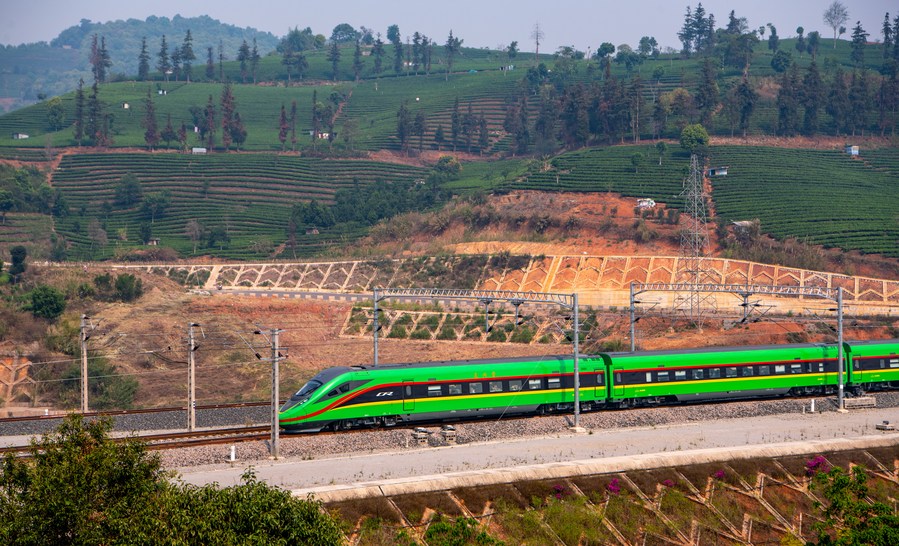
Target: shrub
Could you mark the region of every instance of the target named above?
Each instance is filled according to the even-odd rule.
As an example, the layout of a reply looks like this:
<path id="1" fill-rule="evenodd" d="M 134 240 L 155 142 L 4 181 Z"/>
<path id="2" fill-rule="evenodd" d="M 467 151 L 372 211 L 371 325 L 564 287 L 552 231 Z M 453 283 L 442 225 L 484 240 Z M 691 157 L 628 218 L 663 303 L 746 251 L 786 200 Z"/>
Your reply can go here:
<path id="1" fill-rule="evenodd" d="M 40 285 L 31 292 L 31 299 L 30 310 L 35 317 L 43 318 L 53 320 L 60 316 L 65 309 L 66 305 L 64 294 L 56 288 L 44 285 Z"/>

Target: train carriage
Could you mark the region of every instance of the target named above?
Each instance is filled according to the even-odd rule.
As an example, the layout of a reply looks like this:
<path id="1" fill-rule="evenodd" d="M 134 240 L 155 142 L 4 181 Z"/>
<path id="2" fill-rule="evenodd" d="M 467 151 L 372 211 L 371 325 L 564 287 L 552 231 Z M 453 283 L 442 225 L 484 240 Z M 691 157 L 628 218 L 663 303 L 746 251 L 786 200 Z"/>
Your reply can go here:
<path id="1" fill-rule="evenodd" d="M 451 362 L 414 363 L 371 367 L 349 367 L 329 368 L 313 378 L 280 409 L 280 425 L 286 429 L 311 431 L 406 423 L 449 421 L 522 414 L 573 410 L 574 373 L 572 355 Z M 582 357 L 580 361 L 580 395 L 582 407 L 588 409 L 604 404 L 607 393 L 605 366 L 600 357 Z"/>
<path id="2" fill-rule="evenodd" d="M 838 382 L 837 347 L 820 344 L 797 344 L 797 345 L 763 346 L 747 348 L 719 348 L 606 354 L 602 355 L 611 372 L 610 404 L 617 407 L 627 407 L 669 403 L 780 396 L 790 394 L 834 393 Z"/>
<path id="3" fill-rule="evenodd" d="M 848 381 L 856 392 L 879 390 L 890 388 L 899 388 L 899 341 L 894 340 L 890 342 L 872 341 L 854 342 L 850 344 L 846 344 L 847 360 L 851 362 Z"/>

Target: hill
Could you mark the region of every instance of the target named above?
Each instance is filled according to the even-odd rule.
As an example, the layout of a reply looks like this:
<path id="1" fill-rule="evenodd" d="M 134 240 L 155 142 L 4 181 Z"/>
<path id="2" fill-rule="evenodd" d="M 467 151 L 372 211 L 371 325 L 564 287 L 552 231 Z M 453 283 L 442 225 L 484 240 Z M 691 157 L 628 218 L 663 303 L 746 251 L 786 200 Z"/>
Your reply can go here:
<path id="1" fill-rule="evenodd" d="M 262 55 L 274 51 L 278 40 L 274 35 L 248 27 L 242 28 L 220 22 L 207 16 L 185 18 L 178 15 L 171 18 L 152 16 L 143 21 L 135 19 L 118 20 L 101 23 L 84 19 L 79 24 L 64 30 L 48 44 L 44 42 L 0 47 L 0 101 L 6 101 L 3 110 L 10 111 L 46 98 L 71 92 L 80 80 L 91 81 L 90 51 L 93 35 L 102 36 L 106 41 L 111 63 L 109 69 L 112 79 L 124 79 L 129 75 L 136 74 L 142 38 L 146 38 L 152 66 L 155 66 L 163 34 L 172 47 L 181 45 L 187 31 L 191 31 L 196 59 L 193 64 L 201 71 L 205 63 L 207 48 L 212 47 L 217 53 L 219 45 L 231 56 L 245 40 L 252 45 L 254 38 Z"/>

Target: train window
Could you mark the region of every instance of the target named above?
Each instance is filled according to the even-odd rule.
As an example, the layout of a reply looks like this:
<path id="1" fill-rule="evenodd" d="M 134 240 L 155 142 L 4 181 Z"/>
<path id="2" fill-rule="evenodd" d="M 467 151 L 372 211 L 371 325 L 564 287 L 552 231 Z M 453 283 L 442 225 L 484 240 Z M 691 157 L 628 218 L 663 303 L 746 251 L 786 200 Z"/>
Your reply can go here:
<path id="1" fill-rule="evenodd" d="M 679 381 L 684 380 L 687 378 L 687 373 L 684 369 L 680 371 L 676 371 L 674 372 L 674 376 L 675 380 Z"/>
<path id="2" fill-rule="evenodd" d="M 786 366 L 784 365 L 775 365 L 774 368 L 774 373 L 777 374 L 782 374 L 786 373 Z"/>
<path id="3" fill-rule="evenodd" d="M 501 381 L 490 381 L 489 384 L 489 392 L 493 393 L 496 392 L 502 392 L 503 390 Z"/>
<path id="4" fill-rule="evenodd" d="M 657 380 L 660 382 L 665 382 L 669 381 L 669 372 L 665 371 L 666 372 L 658 372 L 657 375 Z"/>
<path id="5" fill-rule="evenodd" d="M 810 366 L 810 371 L 813 372 L 823 372 L 824 370 L 824 365 L 821 361 L 817 363 L 811 363 Z"/>
<path id="6" fill-rule="evenodd" d="M 540 379 L 530 379 L 528 382 L 528 389 L 531 390 L 538 390 L 542 388 L 542 380 Z"/>
<path id="7" fill-rule="evenodd" d="M 461 395 L 462 393 L 462 385 L 460 384 L 449 384 L 448 387 L 448 394 L 451 395 Z"/>
<path id="8" fill-rule="evenodd" d="M 333 389 L 333 390 L 327 393 L 326 397 L 331 397 L 336 396 L 338 392 L 337 389 Z"/>
<path id="9" fill-rule="evenodd" d="M 427 390 L 428 388 L 428 397 L 437 397 L 442 395 L 442 389 L 441 385 L 428 385 Z"/>
<path id="10" fill-rule="evenodd" d="M 754 371 L 752 367 L 750 366 L 746 366 L 741 368 L 742 370 L 742 374 L 745 378 L 746 377 L 752 376 Z"/>
<path id="11" fill-rule="evenodd" d="M 552 377 L 547 379 L 547 388 L 550 389 L 558 389 L 561 387 L 560 382 L 560 378 L 554 377 Z M 619 376 L 619 382 L 620 380 L 620 374 L 618 374 Z"/>
<path id="12" fill-rule="evenodd" d="M 802 368 L 802 364 L 791 364 L 790 374 L 798 374 L 803 372 Z"/>
<path id="13" fill-rule="evenodd" d="M 705 374 L 705 370 L 701 369 L 694 369 L 693 372 L 693 378 L 696 379 L 703 379 Z"/>
<path id="14" fill-rule="evenodd" d="M 861 369 L 860 360 L 858 359 L 854 359 L 853 362 L 853 369 L 855 370 L 859 370 Z"/>
<path id="15" fill-rule="evenodd" d="M 725 376 L 729 378 L 732 378 L 737 377 L 737 369 L 734 367 L 727 367 L 729 368 L 725 368 Z"/>
<path id="16" fill-rule="evenodd" d="M 522 381 L 520 380 L 510 380 L 509 383 L 509 390 L 515 392 L 520 391 L 522 387 Z"/>
<path id="17" fill-rule="evenodd" d="M 721 373 L 720 369 L 716 368 L 713 368 L 708 370 L 708 377 L 711 379 L 719 378 L 721 377 Z"/>
<path id="18" fill-rule="evenodd" d="M 759 367 L 759 371 L 758 375 L 770 375 L 770 366 L 766 365 L 762 365 L 760 366 Z"/>
<path id="19" fill-rule="evenodd" d="M 481 383 L 470 383 L 469 386 L 469 393 L 474 394 L 478 394 L 483 393 L 483 384 Z"/>
<path id="20" fill-rule="evenodd" d="M 892 368 L 899 368 L 899 359 L 890 359 L 889 362 L 889 367 Z"/>
<path id="21" fill-rule="evenodd" d="M 405 394 L 406 398 L 411 398 L 412 396 L 412 387 L 408 385 L 406 386 L 405 387 Z"/>
<path id="22" fill-rule="evenodd" d="M 651 383 L 652 381 L 652 372 L 646 372 L 645 375 L 646 379 L 646 383 Z"/>

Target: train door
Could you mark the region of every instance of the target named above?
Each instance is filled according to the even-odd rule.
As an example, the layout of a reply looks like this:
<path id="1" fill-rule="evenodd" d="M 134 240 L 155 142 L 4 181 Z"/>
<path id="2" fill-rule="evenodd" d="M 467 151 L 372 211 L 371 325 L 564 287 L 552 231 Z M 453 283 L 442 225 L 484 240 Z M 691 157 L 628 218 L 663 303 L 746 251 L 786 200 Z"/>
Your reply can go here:
<path id="1" fill-rule="evenodd" d="M 616 398 L 620 398 L 624 396 L 624 386 L 622 382 L 622 375 L 623 373 L 620 368 L 612 368 L 612 376 L 610 380 L 613 386 L 613 391 L 612 395 Z"/>
<path id="2" fill-rule="evenodd" d="M 403 380 L 403 411 L 413 411 L 415 404 L 415 400 L 413 396 L 413 387 L 414 381 L 410 379 L 411 380 Z"/>
<path id="3" fill-rule="evenodd" d="M 607 397 L 607 380 L 604 368 L 597 367 L 595 371 L 596 384 L 594 392 L 595 400 L 602 401 Z"/>

